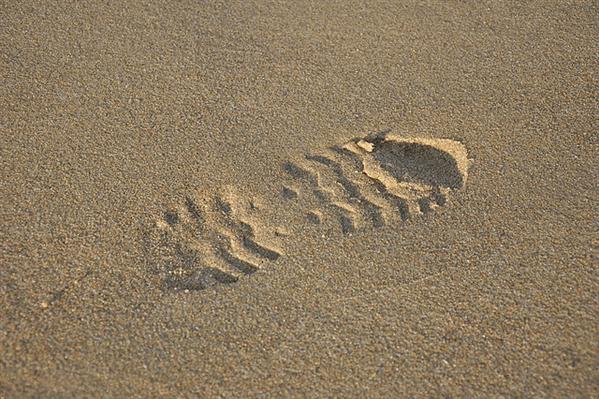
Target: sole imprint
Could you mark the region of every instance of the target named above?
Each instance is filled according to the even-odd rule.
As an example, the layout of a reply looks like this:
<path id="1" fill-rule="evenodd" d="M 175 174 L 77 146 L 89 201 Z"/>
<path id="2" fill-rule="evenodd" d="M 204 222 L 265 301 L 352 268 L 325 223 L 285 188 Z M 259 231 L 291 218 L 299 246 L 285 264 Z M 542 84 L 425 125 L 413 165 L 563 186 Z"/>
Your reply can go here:
<path id="1" fill-rule="evenodd" d="M 289 212 L 292 203 L 305 224 L 320 224 L 332 219 L 341 235 L 350 235 L 362 229 L 379 228 L 392 223 L 400 223 L 414 216 L 431 212 L 447 203 L 451 191 L 463 188 L 466 182 L 469 163 L 465 146 L 456 140 L 407 137 L 384 132 L 363 137 L 288 161 L 282 166 L 290 180 L 281 183 L 279 208 L 275 212 Z M 164 288 L 176 290 L 200 290 L 216 285 L 231 284 L 278 260 L 284 254 L 282 240 L 288 236 L 288 232 L 262 215 L 255 199 L 237 194 L 231 187 L 224 192 L 211 197 L 191 196 L 176 208 L 165 211 L 145 233 L 145 246 L 148 259 L 153 271 L 161 276 Z"/>

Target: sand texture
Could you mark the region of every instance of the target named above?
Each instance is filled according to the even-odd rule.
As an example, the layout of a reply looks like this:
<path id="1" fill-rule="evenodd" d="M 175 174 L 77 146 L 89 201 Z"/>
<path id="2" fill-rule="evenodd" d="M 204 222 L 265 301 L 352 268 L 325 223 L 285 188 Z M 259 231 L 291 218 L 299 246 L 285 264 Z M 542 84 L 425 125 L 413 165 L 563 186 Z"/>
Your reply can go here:
<path id="1" fill-rule="evenodd" d="M 0 211 L 0 398 L 169 397 L 599 397 L 599 4 L 595 1 L 211 2 L 184 1 L 60 2 L 3 1 L 0 7 L 0 148 L 2 181 Z"/>

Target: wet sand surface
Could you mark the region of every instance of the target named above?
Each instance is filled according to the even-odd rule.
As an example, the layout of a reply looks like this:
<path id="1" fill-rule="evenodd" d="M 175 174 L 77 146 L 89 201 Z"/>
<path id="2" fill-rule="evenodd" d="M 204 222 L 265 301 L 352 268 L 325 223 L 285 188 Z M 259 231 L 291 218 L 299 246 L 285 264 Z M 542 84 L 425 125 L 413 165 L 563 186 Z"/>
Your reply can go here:
<path id="1" fill-rule="evenodd" d="M 61 2 L 5 2 L 0 9 L 0 152 L 2 164 L 0 282 L 0 397 L 290 397 L 515 396 L 593 397 L 599 394 L 599 204 L 599 8 L 594 1 L 500 2 L 254 2 L 200 3 L 185 1 L 162 4 L 155 1 L 84 4 Z M 365 135 L 388 130 L 399 136 L 454 140 L 468 149 L 468 181 L 431 212 L 396 222 L 344 231 L 335 218 L 323 216 L 319 224 L 300 222 L 302 214 L 311 211 L 313 199 L 302 186 L 283 194 L 293 205 L 283 205 L 282 187 L 291 187 L 285 163 Z M 188 198 L 207 198 L 224 193 L 241 201 L 256 201 L 260 214 L 253 223 L 258 235 L 282 226 L 281 245 L 250 275 L 205 289 L 168 285 L 169 263 L 147 247 L 148 231 L 177 218 L 169 213 Z M 419 172 L 429 180 L 439 179 L 432 160 Z"/>

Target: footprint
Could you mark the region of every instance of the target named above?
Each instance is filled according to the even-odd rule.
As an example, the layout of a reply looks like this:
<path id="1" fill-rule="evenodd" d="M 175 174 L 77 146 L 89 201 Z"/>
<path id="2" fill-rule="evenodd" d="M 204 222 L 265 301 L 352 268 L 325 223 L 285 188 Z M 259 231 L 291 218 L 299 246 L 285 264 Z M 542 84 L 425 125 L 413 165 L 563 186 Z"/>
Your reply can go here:
<path id="1" fill-rule="evenodd" d="M 281 183 L 280 197 L 284 200 L 278 203 L 275 213 L 294 211 L 301 213 L 300 219 L 309 224 L 321 224 L 330 219 L 337 225 L 339 234 L 350 235 L 362 229 L 379 228 L 391 223 L 400 223 L 419 214 L 428 213 L 446 204 L 451 191 L 463 188 L 466 182 L 469 163 L 465 146 L 456 140 L 400 136 L 386 132 L 354 139 L 342 145 L 336 146 L 286 162 L 283 167 L 290 181 Z M 147 232 L 145 242 L 147 257 L 152 268 L 159 275 L 166 289 L 181 290 L 201 290 L 212 286 L 237 282 L 240 278 L 254 273 L 266 265 L 275 263 L 284 254 L 282 239 L 289 235 L 285 228 L 273 225 L 273 220 L 261 212 L 260 200 L 239 195 L 230 187 L 212 197 L 189 197 L 178 207 L 165 211 Z"/>

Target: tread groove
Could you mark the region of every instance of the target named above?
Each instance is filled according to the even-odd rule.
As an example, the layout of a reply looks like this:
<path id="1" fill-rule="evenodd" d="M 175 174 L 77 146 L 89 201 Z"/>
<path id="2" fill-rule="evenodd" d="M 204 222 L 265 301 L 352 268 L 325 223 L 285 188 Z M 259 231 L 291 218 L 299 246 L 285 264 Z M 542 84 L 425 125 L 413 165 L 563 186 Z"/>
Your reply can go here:
<path id="1" fill-rule="evenodd" d="M 328 197 L 320 183 L 318 176 L 314 173 L 294 163 L 287 161 L 284 165 L 284 170 L 293 178 L 297 180 L 303 181 L 308 184 L 308 185 L 313 192 L 316 198 L 321 202 L 328 202 Z"/>
<path id="2" fill-rule="evenodd" d="M 234 254 L 227 249 L 223 247 L 218 247 L 218 253 L 223 260 L 242 273 L 247 275 L 255 273 L 259 268 L 255 265 L 234 255 Z"/>
<path id="3" fill-rule="evenodd" d="M 199 208 L 195 202 L 191 197 L 186 197 L 185 202 L 186 207 L 189 213 L 192 217 L 197 223 L 198 225 L 203 226 L 205 222 L 205 218 L 203 217 L 201 212 Z"/>
<path id="4" fill-rule="evenodd" d="M 261 257 L 273 261 L 277 260 L 281 256 L 278 252 L 267 248 L 259 244 L 252 238 L 247 236 L 243 236 L 242 241 L 243 245 L 248 249 L 252 251 Z"/>

